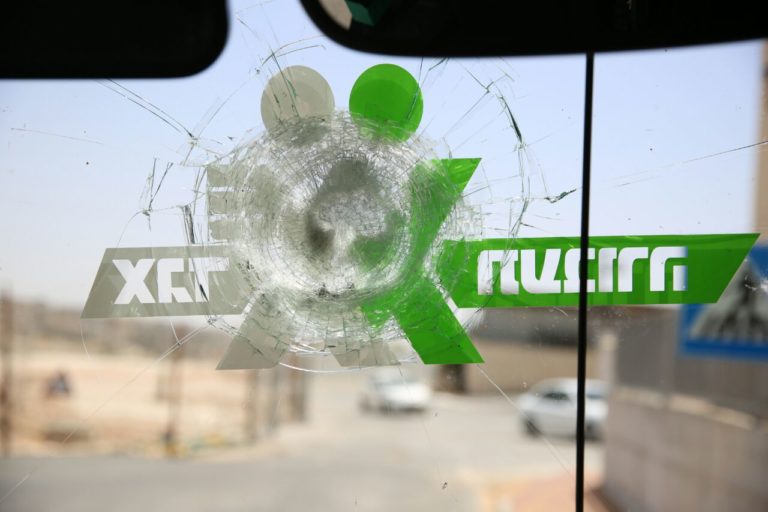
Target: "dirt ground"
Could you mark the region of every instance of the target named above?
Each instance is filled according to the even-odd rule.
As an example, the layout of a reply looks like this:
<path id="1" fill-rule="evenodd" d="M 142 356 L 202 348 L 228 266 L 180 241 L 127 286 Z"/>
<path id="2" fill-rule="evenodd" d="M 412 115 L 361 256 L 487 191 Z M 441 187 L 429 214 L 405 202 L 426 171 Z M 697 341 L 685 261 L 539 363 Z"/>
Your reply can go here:
<path id="1" fill-rule="evenodd" d="M 245 403 L 249 400 L 256 400 L 262 408 L 266 405 L 246 372 L 214 372 L 216 360 L 177 360 L 175 370 L 172 356 L 160 361 L 140 355 L 109 355 L 47 350 L 30 352 L 16 356 L 14 362 L 13 453 L 17 455 L 65 455 L 126 454 L 138 456 L 159 456 L 165 453 L 164 435 L 173 415 L 178 417 L 177 429 L 178 449 L 181 453 L 242 442 L 246 437 Z M 60 371 L 65 377 L 71 392 L 52 396 L 48 391 L 49 384 Z M 173 407 L 171 398 L 178 388 L 180 392 L 179 406 Z"/>

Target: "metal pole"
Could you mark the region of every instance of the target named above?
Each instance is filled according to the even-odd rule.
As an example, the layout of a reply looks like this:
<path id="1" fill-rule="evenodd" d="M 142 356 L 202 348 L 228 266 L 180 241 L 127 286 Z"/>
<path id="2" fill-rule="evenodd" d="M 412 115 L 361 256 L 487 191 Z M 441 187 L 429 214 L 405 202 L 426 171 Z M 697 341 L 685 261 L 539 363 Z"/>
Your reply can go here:
<path id="1" fill-rule="evenodd" d="M 244 420 L 243 428 L 244 430 L 244 438 L 247 443 L 251 444 L 257 441 L 258 437 L 258 416 L 259 394 L 259 370 L 251 370 L 246 373 L 246 380 L 245 378 L 246 388 Z"/>
<path id="2" fill-rule="evenodd" d="M 183 377 L 181 364 L 183 357 L 183 346 L 179 344 L 170 356 L 170 363 L 168 383 L 168 421 L 166 429 L 164 433 L 164 443 L 166 456 L 172 458 L 178 457 L 179 453 L 179 425 L 181 413 L 182 389 Z M 177 332 L 178 339 L 183 339 L 187 333 L 179 328 Z M 174 341 L 178 344 L 178 340 L 174 337 Z"/>
<path id="3" fill-rule="evenodd" d="M 12 361 L 13 335 L 13 303 L 9 294 L 5 291 L 0 299 L 0 356 L 2 360 L 2 380 L 0 384 L 0 449 L 4 457 L 8 457 L 11 452 L 13 425 L 13 410 L 12 389 L 13 365 Z"/>
<path id="4" fill-rule="evenodd" d="M 306 377 L 305 372 L 291 369 L 289 375 L 289 380 L 291 407 L 291 420 L 302 422 L 306 420 Z M 299 363 L 297 356 L 294 354 L 291 360 L 291 362 L 298 367 Z"/>
<path id="5" fill-rule="evenodd" d="M 283 391 L 283 375 L 284 367 L 278 366 L 269 370 L 271 373 L 270 385 L 269 406 L 269 417 L 267 427 L 268 432 L 271 434 L 275 432 L 279 427 L 281 421 L 280 414 L 280 409 L 281 395 Z"/>
<path id="6" fill-rule="evenodd" d="M 589 52 L 586 56 L 584 124 L 583 143 L 582 199 L 581 210 L 580 263 L 580 282 L 579 293 L 577 374 L 578 382 L 577 396 L 576 465 L 576 512 L 583 512 L 584 502 L 585 401 L 586 359 L 588 334 L 587 329 L 587 290 L 589 227 L 590 190 L 591 182 L 591 151 L 593 96 L 594 52 Z"/>

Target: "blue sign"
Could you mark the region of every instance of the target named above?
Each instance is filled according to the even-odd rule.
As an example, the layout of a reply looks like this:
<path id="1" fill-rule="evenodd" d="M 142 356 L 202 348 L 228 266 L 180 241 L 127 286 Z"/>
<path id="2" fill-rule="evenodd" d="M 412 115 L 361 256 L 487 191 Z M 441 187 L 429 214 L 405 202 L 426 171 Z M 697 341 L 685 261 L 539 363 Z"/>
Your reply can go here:
<path id="1" fill-rule="evenodd" d="M 683 354 L 688 355 L 757 360 L 768 360 L 768 244 L 753 248 L 717 303 L 705 305 L 699 304 L 682 306 L 680 321 L 680 349 Z"/>

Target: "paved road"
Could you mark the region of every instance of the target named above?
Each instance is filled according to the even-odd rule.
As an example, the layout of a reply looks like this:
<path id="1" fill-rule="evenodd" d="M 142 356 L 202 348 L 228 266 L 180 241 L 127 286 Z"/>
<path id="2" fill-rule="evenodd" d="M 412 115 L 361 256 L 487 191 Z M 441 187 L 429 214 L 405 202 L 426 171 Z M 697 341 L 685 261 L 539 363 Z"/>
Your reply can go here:
<path id="1" fill-rule="evenodd" d="M 273 438 L 253 447 L 187 460 L 172 461 L 108 457 L 51 459 L 13 459 L 0 463 L 0 493 L 4 494 L 30 471 L 30 476 L 0 504 L 0 511 L 68 512 L 105 511 L 183 511 L 187 512 L 270 511 L 460 511 L 483 510 L 483 497 L 491 486 L 514 479 L 548 478 L 566 475 L 574 460 L 573 442 L 563 439 L 528 439 L 520 429 L 514 408 L 499 396 L 464 397 L 437 395 L 432 410 L 424 414 L 385 416 L 361 413 L 355 405 L 361 377 L 347 374 L 317 377 L 312 388 L 310 419 L 306 424 L 285 427 Z M 599 474 L 602 462 L 601 445 L 590 444 L 587 453 L 588 469 Z"/>

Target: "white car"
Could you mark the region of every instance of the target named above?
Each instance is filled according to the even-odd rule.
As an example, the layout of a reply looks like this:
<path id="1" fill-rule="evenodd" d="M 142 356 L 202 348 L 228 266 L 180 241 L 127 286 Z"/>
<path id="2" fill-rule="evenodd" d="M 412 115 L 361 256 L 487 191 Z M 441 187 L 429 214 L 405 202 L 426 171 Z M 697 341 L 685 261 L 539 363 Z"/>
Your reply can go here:
<path id="1" fill-rule="evenodd" d="M 363 410 L 377 410 L 383 412 L 412 411 L 422 411 L 428 409 L 432 395 L 431 389 L 424 381 L 400 372 L 397 368 L 377 368 L 369 378 L 363 390 L 360 401 Z"/>
<path id="2" fill-rule="evenodd" d="M 577 379 L 546 379 L 535 385 L 527 392 L 519 396 L 517 402 L 522 425 L 529 434 L 534 436 L 540 434 L 560 436 L 576 436 Z M 587 380 L 585 387 L 585 436 L 595 439 L 603 437 L 607 406 L 606 399 L 608 388 L 606 383 L 596 380 Z"/>

